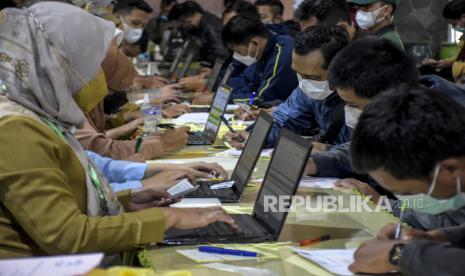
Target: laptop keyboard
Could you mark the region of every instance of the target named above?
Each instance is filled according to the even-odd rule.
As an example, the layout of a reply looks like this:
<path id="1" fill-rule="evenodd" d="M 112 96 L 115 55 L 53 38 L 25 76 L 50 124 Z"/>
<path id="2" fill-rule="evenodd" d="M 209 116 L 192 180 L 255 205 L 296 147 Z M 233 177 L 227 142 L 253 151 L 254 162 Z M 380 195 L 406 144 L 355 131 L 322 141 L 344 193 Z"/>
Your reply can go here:
<path id="1" fill-rule="evenodd" d="M 231 189 L 212 189 L 208 188 L 212 185 L 217 184 L 223 182 L 221 181 L 215 180 L 213 181 L 200 181 L 197 183 L 201 186 L 197 190 L 189 194 L 190 195 L 192 196 L 209 195 L 220 197 L 230 197 L 232 193 Z"/>
<path id="2" fill-rule="evenodd" d="M 210 138 L 206 136 L 204 132 L 190 132 L 189 135 L 188 140 L 191 141 L 195 142 L 208 141 L 209 139 Z"/>
<path id="3" fill-rule="evenodd" d="M 235 221 L 240 227 L 240 231 L 236 232 L 227 224 L 223 222 L 216 222 L 209 225 L 205 227 L 199 228 L 196 230 L 198 235 L 202 237 L 211 236 L 215 237 L 216 236 L 223 236 L 246 235 L 263 235 L 267 233 L 262 228 L 252 221 L 252 217 L 248 216 L 241 217 L 234 217 Z"/>

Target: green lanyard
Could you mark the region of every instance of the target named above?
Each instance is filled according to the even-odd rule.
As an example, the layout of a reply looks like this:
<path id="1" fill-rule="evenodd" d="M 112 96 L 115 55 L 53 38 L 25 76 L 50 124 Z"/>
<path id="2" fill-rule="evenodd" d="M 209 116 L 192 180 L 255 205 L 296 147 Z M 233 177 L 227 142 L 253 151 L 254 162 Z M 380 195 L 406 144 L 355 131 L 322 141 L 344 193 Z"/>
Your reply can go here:
<path id="1" fill-rule="evenodd" d="M 96 188 L 100 203 L 101 207 L 103 210 L 107 210 L 107 206 L 105 197 L 103 192 L 101 188 L 101 182 L 93 166 L 92 166 L 90 162 L 89 162 L 88 166 L 89 174 L 91 181 L 95 188 Z M 68 142 L 63 134 L 54 123 L 49 120 L 45 118 L 41 117 L 42 121 L 48 125 L 57 135 L 67 143 L 69 143 Z"/>

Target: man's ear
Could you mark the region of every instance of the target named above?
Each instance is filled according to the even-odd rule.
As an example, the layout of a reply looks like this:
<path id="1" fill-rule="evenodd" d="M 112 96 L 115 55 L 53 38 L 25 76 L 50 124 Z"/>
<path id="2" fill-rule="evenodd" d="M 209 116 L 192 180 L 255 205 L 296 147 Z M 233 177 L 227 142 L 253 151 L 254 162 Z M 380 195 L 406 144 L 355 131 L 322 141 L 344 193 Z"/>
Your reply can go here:
<path id="1" fill-rule="evenodd" d="M 387 8 L 384 9 L 383 13 L 383 17 L 386 18 L 391 18 L 393 15 L 394 9 L 392 5 L 388 4 L 387 3 Z"/>

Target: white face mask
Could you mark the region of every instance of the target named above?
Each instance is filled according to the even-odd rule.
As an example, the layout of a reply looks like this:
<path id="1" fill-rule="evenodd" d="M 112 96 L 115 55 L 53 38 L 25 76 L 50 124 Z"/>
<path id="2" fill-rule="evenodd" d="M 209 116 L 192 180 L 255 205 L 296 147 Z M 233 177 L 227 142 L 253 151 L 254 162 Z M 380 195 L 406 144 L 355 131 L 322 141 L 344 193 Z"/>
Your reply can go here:
<path id="1" fill-rule="evenodd" d="M 247 56 L 240 55 L 239 53 L 235 52 L 234 51 L 233 58 L 236 60 L 242 63 L 247 66 L 249 66 L 258 62 L 257 56 L 258 54 L 257 52 L 255 57 L 251 57 L 250 54 L 250 45 L 249 43 L 249 47 Z"/>
<path id="2" fill-rule="evenodd" d="M 141 38 L 143 33 L 143 29 L 141 28 L 133 28 L 126 24 L 122 18 L 121 19 L 122 24 L 123 22 L 124 32 L 124 40 L 128 42 L 129 43 L 136 43 Z"/>
<path id="3" fill-rule="evenodd" d="M 323 100 L 333 93 L 333 92 L 329 87 L 328 81 L 317 81 L 313 80 L 303 79 L 302 75 L 298 74 L 297 75 L 299 82 L 299 87 L 305 94 L 307 96 L 315 100 Z"/>
<path id="4" fill-rule="evenodd" d="M 440 165 L 437 165 L 434 172 L 433 180 L 431 184 L 427 194 L 422 194 L 411 196 L 396 195 L 397 198 L 403 200 L 408 200 L 409 202 L 408 206 L 419 211 L 430 214 L 438 214 L 448 210 L 457 209 L 465 206 L 465 194 L 461 192 L 461 180 L 459 176 L 456 180 L 456 186 L 457 194 L 451 198 L 447 199 L 437 199 L 432 196 L 431 195 L 435 188 L 439 172 Z"/>
<path id="5" fill-rule="evenodd" d="M 357 11 L 356 16 L 356 21 L 360 28 L 364 29 L 365 30 L 369 29 L 384 19 L 385 18 L 378 18 L 378 16 L 382 10 L 383 9 L 387 7 L 388 6 L 384 6 L 372 12 L 367 12 L 360 10 Z"/>
<path id="6" fill-rule="evenodd" d="M 353 129 L 355 129 L 355 128 L 358 123 L 360 117 L 362 113 L 362 110 L 357 108 L 351 107 L 346 105 L 345 108 L 345 124 L 349 127 Z"/>

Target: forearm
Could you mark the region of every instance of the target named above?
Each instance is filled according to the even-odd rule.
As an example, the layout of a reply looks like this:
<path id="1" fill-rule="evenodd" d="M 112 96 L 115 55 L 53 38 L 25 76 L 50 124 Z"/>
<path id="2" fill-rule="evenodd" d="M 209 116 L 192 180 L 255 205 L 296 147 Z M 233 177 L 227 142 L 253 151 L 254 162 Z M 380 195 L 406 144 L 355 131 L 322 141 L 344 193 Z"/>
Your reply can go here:
<path id="1" fill-rule="evenodd" d="M 121 138 L 125 136 L 128 136 L 131 132 L 131 130 L 129 130 L 126 124 L 112 129 L 106 130 L 105 133 L 106 137 L 116 140 Z"/>

